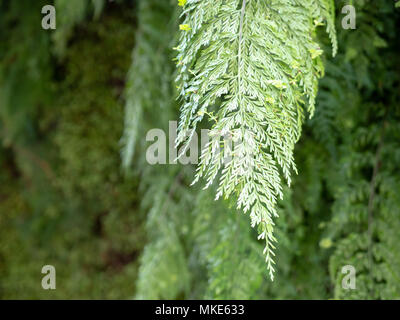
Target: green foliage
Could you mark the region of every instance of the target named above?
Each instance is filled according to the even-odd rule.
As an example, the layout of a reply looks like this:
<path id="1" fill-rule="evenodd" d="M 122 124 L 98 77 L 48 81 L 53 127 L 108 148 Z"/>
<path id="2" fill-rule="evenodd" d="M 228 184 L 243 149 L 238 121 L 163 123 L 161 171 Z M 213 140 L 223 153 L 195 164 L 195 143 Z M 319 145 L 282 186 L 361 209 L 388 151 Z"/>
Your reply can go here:
<path id="1" fill-rule="evenodd" d="M 32 12 L 40 13 L 45 1 L 29 1 L 23 0 L 17 3 L 13 1 L 0 3 L 0 30 L 11 30 L 7 32 L 1 32 L 0 37 L 0 114 L 1 120 L 0 133 L 4 143 L 8 145 L 16 141 L 20 143 L 27 143 L 25 137 L 34 135 L 36 130 L 34 121 L 39 115 L 42 108 L 37 105 L 42 102 L 47 103 L 46 97 L 50 96 L 52 91 L 51 81 L 52 71 L 48 66 L 50 62 L 50 43 L 48 35 L 41 28 L 41 17 L 38 13 L 33 16 Z M 35 28 L 32 26 L 40 26 Z"/>
<path id="2" fill-rule="evenodd" d="M 327 89 L 324 95 L 324 106 L 331 108 L 328 112 L 322 109 L 320 115 L 316 114 L 315 123 L 325 119 L 330 128 L 322 133 L 329 136 L 329 149 L 334 156 L 331 160 L 331 170 L 326 172 L 326 179 L 334 199 L 332 206 L 332 216 L 325 230 L 325 237 L 331 240 L 335 248 L 330 258 L 329 268 L 332 281 L 335 285 L 334 296 L 341 299 L 399 299 L 399 275 L 398 238 L 395 231 L 398 227 L 399 197 L 395 190 L 399 190 L 399 180 L 396 168 L 399 160 L 399 109 L 396 102 L 399 98 L 399 90 L 392 90 L 399 85 L 399 74 L 392 71 L 398 69 L 398 57 L 394 52 L 398 51 L 398 41 L 394 21 L 399 18 L 390 1 L 377 3 L 368 2 L 358 16 L 358 28 L 354 33 L 344 34 L 341 41 L 348 44 L 345 53 L 338 57 L 338 67 L 333 66 L 327 70 Z M 342 288 L 342 268 L 346 265 L 353 265 L 356 270 L 356 290 L 346 290 Z"/>
<path id="3" fill-rule="evenodd" d="M 356 2 L 357 29 L 342 30 L 340 12 L 346 1 L 316 0 L 263 1 L 259 0 L 185 1 L 132 0 L 110 2 L 99 0 L 72 1 L 56 0 L 57 30 L 42 30 L 40 10 L 46 1 L 0 1 L 0 70 L 0 297 L 6 298 L 270 299 L 398 299 L 400 290 L 399 210 L 400 206 L 398 164 L 400 160 L 399 58 L 398 11 L 391 0 Z M 168 121 L 178 118 L 181 114 L 179 140 L 184 148 L 195 129 L 210 128 L 213 134 L 198 169 L 191 165 L 149 165 L 146 161 L 146 132 L 156 127 L 168 132 Z M 270 240 L 276 238 L 279 248 L 275 251 L 274 282 L 269 281 L 262 258 L 263 244 L 257 240 L 257 230 L 248 227 L 248 216 L 238 206 L 238 198 L 255 222 L 262 221 Z M 57 271 L 57 291 L 41 290 L 41 271 L 44 264 L 53 264 Z M 344 290 L 342 266 L 353 265 L 356 270 L 356 290 Z M 219 142 L 229 132 L 238 139 L 233 150 Z M 238 152 L 227 163 L 217 151 Z M 204 175 L 208 189 L 190 183 Z M 299 174 L 291 176 L 295 160 Z M 281 175 L 291 186 L 282 186 Z M 179 51 L 175 60 L 173 47 Z"/>
<path id="4" fill-rule="evenodd" d="M 209 297 L 222 298 L 237 295 L 244 298 L 255 288 L 260 286 L 263 274 L 259 272 L 254 273 L 256 266 L 247 263 L 247 256 L 249 252 L 258 257 L 259 250 L 254 250 L 257 244 L 252 237 L 244 235 L 249 233 L 242 216 L 239 232 L 236 225 L 232 210 L 219 200 L 217 208 L 212 193 L 197 193 L 188 187 L 193 168 L 186 166 L 175 165 L 167 167 L 145 165 L 141 156 L 133 169 L 142 168 L 139 194 L 142 199 L 142 210 L 147 212 L 147 228 L 150 241 L 142 254 L 136 298 L 155 299 L 159 298 L 170 299 L 182 297 Z M 138 41 L 131 70 L 137 70 L 129 75 L 141 79 L 144 83 L 134 79 L 127 87 L 127 121 L 137 123 L 137 119 L 129 118 L 141 113 L 145 116 L 139 121 L 140 127 L 131 126 L 127 128 L 127 134 L 137 135 L 157 126 L 164 128 L 168 122 L 176 116 L 178 110 L 173 102 L 173 89 L 161 90 L 159 79 L 168 79 L 171 84 L 173 76 L 173 64 L 166 65 L 165 55 L 169 51 L 167 46 L 173 42 L 174 32 L 164 30 L 165 23 L 155 23 L 162 17 L 173 17 L 177 7 L 173 5 L 162 5 L 157 1 L 140 2 L 140 16 L 137 37 Z M 239 237 L 235 258 L 243 264 L 238 271 L 225 254 L 218 255 L 226 250 L 234 251 L 232 238 L 236 233 Z M 153 115 L 154 105 L 149 104 L 148 93 L 154 93 L 162 102 L 159 106 L 165 110 L 162 114 Z M 146 144 L 138 144 L 136 155 L 144 154 Z M 153 38 L 161 32 L 164 46 L 160 48 L 160 42 Z M 143 34 L 144 24 L 148 27 L 149 21 L 152 28 L 150 32 Z M 230 276 L 231 282 L 222 281 L 218 278 L 222 274 L 225 278 Z M 224 242 L 220 241 L 221 231 L 228 236 Z M 135 97 L 141 101 L 130 104 L 130 99 Z M 150 60 L 146 57 L 151 53 L 160 53 L 152 56 Z M 177 29 L 176 23 L 172 23 L 170 29 Z M 147 75 L 148 70 L 152 70 L 151 77 Z M 207 283 L 208 278 L 212 283 L 210 288 Z M 254 279 L 247 283 L 245 278 Z M 169 14 L 165 14 L 165 9 L 169 9 Z M 238 230 L 234 234 L 229 232 L 233 230 Z M 207 279 L 201 276 L 207 273 Z M 142 90 L 147 86 L 147 92 Z"/>
<path id="5" fill-rule="evenodd" d="M 8 140 L 5 148 L 0 148 L 0 297 L 4 299 L 107 298 L 133 298 L 138 269 L 137 258 L 145 240 L 142 216 L 137 213 L 138 201 L 134 194 L 137 187 L 137 178 L 125 179 L 120 172 L 120 163 L 118 142 L 123 130 L 123 105 L 121 101 L 125 77 L 130 61 L 130 53 L 134 43 L 132 22 L 134 17 L 131 11 L 110 6 L 107 14 L 97 22 L 87 22 L 78 27 L 78 33 L 71 37 L 62 64 L 46 63 L 33 67 L 39 67 L 35 81 L 27 74 L 26 81 L 36 82 L 45 89 L 49 82 L 55 94 L 48 96 L 43 93 L 35 95 L 36 99 L 20 106 L 21 115 L 29 115 L 33 130 L 25 130 L 28 122 L 21 117 L 18 121 L 4 112 L 0 118 L 1 127 L 8 122 L 18 138 Z M 30 41 L 25 41 L 15 48 L 21 52 L 3 73 L 5 82 L 12 71 L 22 69 L 32 57 L 28 54 L 21 54 L 29 50 Z M 18 86 L 18 82 L 10 81 L 14 95 L 8 101 L 9 111 L 19 107 L 18 96 L 31 97 L 39 85 Z M 41 268 L 46 264 L 55 265 L 57 274 L 57 289 L 53 291 L 42 290 L 41 284 Z M 40 18 L 20 20 L 20 27 L 9 31 L 10 38 L 14 38 L 23 28 L 28 34 L 40 28 L 40 35 L 50 36 L 41 29 Z M 35 10 L 24 12 L 28 16 L 40 17 L 40 5 Z M 38 52 L 49 50 L 49 42 L 45 42 Z M 21 11 L 22 7 L 16 5 L 15 12 Z M 48 79 L 48 75 L 54 75 L 52 79 Z M 19 75 L 18 80 L 26 78 Z"/>
<path id="6" fill-rule="evenodd" d="M 150 0 L 148 1 L 140 1 L 138 11 L 138 29 L 136 33 L 136 45 L 133 51 L 132 58 L 132 64 L 128 73 L 127 82 L 125 93 L 126 98 L 125 113 L 125 129 L 122 141 L 123 146 L 122 153 L 122 162 L 125 169 L 131 165 L 135 150 L 139 134 L 143 132 L 147 128 L 156 125 L 153 118 L 154 108 L 159 108 L 163 110 L 164 117 L 160 119 L 172 119 L 167 116 L 174 110 L 170 110 L 172 92 L 171 75 L 173 68 L 171 61 L 172 56 L 170 51 L 173 43 L 173 37 L 176 26 L 176 11 L 170 1 L 158 1 Z M 157 124 L 161 127 L 167 125 L 160 120 Z M 140 148 L 144 149 L 143 143 Z"/>
<path id="7" fill-rule="evenodd" d="M 268 3 L 261 1 L 224 1 L 216 4 L 212 1 L 189 1 L 184 6 L 184 25 L 189 26 L 190 30 L 182 31 L 178 48 L 179 86 L 182 107 L 177 143 L 188 143 L 199 122 L 207 115 L 214 121 L 210 134 L 212 140 L 203 149 L 195 181 L 204 175 L 207 181 L 206 188 L 220 175 L 217 198 L 224 195 L 226 199 L 233 193 L 237 194 L 237 206 L 250 214 L 252 228 L 258 225 L 259 237 L 266 242 L 264 252 L 269 273 L 272 280 L 274 271 L 274 252 L 273 217 L 277 217 L 276 206 L 277 198 L 282 198 L 282 189 L 279 171 L 281 169 L 287 183 L 291 185 L 291 170 L 296 170 L 293 157 L 294 146 L 300 136 L 304 113 L 304 98 L 308 98 L 307 109 L 313 115 L 318 85 L 318 79 L 324 72 L 320 57 L 322 52 L 312 36 L 318 23 L 312 20 L 328 18 L 328 28 L 332 41 L 336 43 L 333 19 L 326 1 L 272 1 Z M 236 143 L 233 147 L 223 146 L 221 151 L 219 137 L 227 135 Z"/>
<path id="8" fill-rule="evenodd" d="M 74 27 L 83 21 L 88 13 L 89 12 L 93 12 L 94 18 L 98 19 L 104 8 L 106 0 L 55 0 L 55 5 L 57 21 L 57 26 L 56 30 L 53 34 L 54 50 L 57 55 L 61 57 L 65 54 L 67 42 L 73 33 Z"/>
<path id="9" fill-rule="evenodd" d="M 392 55 L 396 50 L 392 48 L 385 49 L 387 41 L 396 44 L 394 28 L 396 18 L 390 3 L 378 4 L 366 3 L 358 12 L 358 29 L 353 33 L 339 28 L 339 41 L 344 49 L 334 61 L 326 61 L 327 75 L 322 81 L 314 118 L 306 122 L 305 130 L 296 150 L 300 175 L 294 178 L 291 190 L 284 188 L 284 200 L 279 202 L 276 208 L 279 215 L 275 232 L 280 247 L 277 253 L 276 281 L 272 284 L 258 277 L 262 268 L 258 262 L 258 245 L 243 223 L 243 216 L 235 223 L 238 212 L 220 200 L 213 201 L 214 186 L 199 195 L 196 187 L 191 193 L 184 188 L 178 193 L 195 201 L 194 217 L 190 205 L 178 206 L 167 221 L 178 219 L 175 229 L 179 235 L 176 247 L 186 244 L 190 248 L 186 255 L 191 275 L 189 292 L 184 297 L 229 298 L 276 298 L 285 299 L 308 298 L 317 299 L 333 297 L 342 298 L 396 298 L 397 282 L 396 268 L 397 237 L 393 231 L 397 227 L 398 196 L 382 194 L 382 199 L 389 199 L 391 214 L 378 213 L 373 223 L 373 256 L 376 275 L 366 264 L 368 253 L 366 237 L 368 221 L 364 208 L 368 207 L 371 189 L 371 175 L 375 163 L 374 156 L 380 135 L 379 125 L 375 124 L 380 108 L 370 101 L 384 99 L 383 92 L 392 92 L 398 80 L 393 71 L 396 59 L 392 56 L 381 59 L 382 49 Z M 189 39 L 187 47 L 177 46 L 181 52 L 177 62 L 185 72 L 178 82 L 187 81 L 192 84 L 178 88 L 188 93 L 181 94 L 183 101 L 191 100 L 185 105 L 181 122 L 181 140 L 187 139 L 183 126 L 190 132 L 205 114 L 214 121 L 230 114 L 218 111 L 234 97 L 227 92 L 216 93 L 227 82 L 227 87 L 236 80 L 228 81 L 229 68 L 213 63 L 213 55 L 222 61 L 232 59 L 234 65 L 237 55 L 224 53 L 238 41 L 219 41 L 216 31 L 229 25 L 229 16 L 219 24 L 206 24 L 207 19 L 194 18 L 189 8 L 201 3 L 188 1 L 184 8 L 184 18 L 180 39 Z M 341 267 L 352 263 L 357 269 L 358 291 L 344 291 L 341 286 Z M 390 173 L 380 179 L 391 185 L 392 190 L 399 190 L 392 178 L 396 173 Z M 222 10 L 232 10 L 236 18 L 240 17 L 240 6 L 226 7 Z M 181 231 L 180 225 L 187 227 L 188 220 L 192 231 L 192 236 Z M 324 35 L 317 35 L 325 51 L 328 51 Z M 393 61 L 393 66 L 383 65 L 377 69 L 371 68 L 385 61 Z M 397 147 L 391 142 L 389 148 L 397 160 Z M 142 272 L 139 278 L 142 284 L 151 277 Z M 352 146 L 360 139 L 364 143 L 359 151 Z M 196 75 L 208 66 L 210 72 L 203 77 Z M 210 42 L 201 43 L 203 33 L 210 38 Z M 206 112 L 195 109 L 205 105 L 211 110 Z M 351 165 L 352 161 L 364 164 L 358 169 Z M 320 3 L 323 10 L 328 11 L 327 3 Z M 210 10 L 216 14 L 219 7 L 214 5 Z M 374 79 L 379 69 L 382 77 Z M 174 297 L 181 297 L 181 293 L 173 292 Z M 173 259 L 168 258 L 168 263 L 173 264 Z M 383 80 L 386 89 L 382 90 Z M 280 110 L 287 108 L 285 103 Z M 375 203 L 379 197 L 375 194 Z"/>
<path id="10" fill-rule="evenodd" d="M 221 201 L 215 202 L 211 193 L 203 195 L 198 199 L 197 208 L 195 212 L 196 218 L 193 228 L 195 245 L 198 251 L 199 255 L 203 257 L 203 262 L 207 270 L 208 286 L 204 296 L 207 299 L 229 299 L 233 296 L 237 299 L 249 299 L 257 297 L 257 293 L 263 279 L 263 270 L 264 266 L 261 257 L 261 248 L 253 239 L 254 236 L 247 227 L 247 223 L 244 215 L 237 211 L 231 209 Z M 207 235 L 211 229 L 215 235 L 212 239 Z"/>

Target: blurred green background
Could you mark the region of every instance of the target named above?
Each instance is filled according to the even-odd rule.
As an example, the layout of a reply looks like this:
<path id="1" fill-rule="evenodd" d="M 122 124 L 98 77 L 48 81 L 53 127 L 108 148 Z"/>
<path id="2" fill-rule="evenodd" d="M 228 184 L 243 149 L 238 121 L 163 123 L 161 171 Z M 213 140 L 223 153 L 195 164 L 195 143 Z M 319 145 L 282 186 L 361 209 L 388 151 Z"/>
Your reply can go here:
<path id="1" fill-rule="evenodd" d="M 145 160 L 146 145 L 145 134 L 151 128 L 167 128 L 169 120 L 177 120 L 179 106 L 175 100 L 173 51 L 179 22 L 177 0 L 55 0 L 0 0 L 0 299 L 182 299 L 186 298 L 241 299 L 400 299 L 400 106 L 399 11 L 392 0 L 357 0 L 357 30 L 341 29 L 341 8 L 349 1 L 335 0 L 340 53 L 333 59 L 330 53 L 330 42 L 322 27 L 318 38 L 325 52 L 326 77 L 321 79 L 315 117 L 307 120 L 295 153 L 299 174 L 294 176 L 292 188 L 284 188 L 285 198 L 280 202 L 276 230 L 278 241 L 276 279 L 272 284 L 267 276 L 261 245 L 246 216 L 239 213 L 229 201 L 213 201 L 215 190 L 201 191 L 199 186 L 189 187 L 195 167 L 189 166 L 149 166 Z M 357 291 L 343 291 L 341 267 L 349 263 L 357 268 Z M 41 8 L 53 3 L 57 10 L 57 30 L 43 30 Z M 57 290 L 43 290 L 41 270 L 44 265 L 56 266 Z"/>
<path id="2" fill-rule="evenodd" d="M 120 167 L 119 140 L 123 133 L 124 117 L 122 97 L 127 70 L 130 64 L 135 32 L 135 16 L 134 3 L 127 2 L 126 6 L 110 5 L 101 19 L 93 19 L 89 11 L 87 21 L 75 27 L 61 58 L 53 53 L 51 41 L 52 31 L 41 29 L 41 8 L 47 1 L 2 1 L 0 17 L 1 28 L 1 71 L 8 76 L 1 81 L 0 128 L 2 139 L 0 154 L 0 298 L 128 298 L 134 295 L 138 264 L 137 258 L 143 246 L 145 237 L 142 226 L 143 217 L 138 213 L 136 196 L 137 178 L 123 178 Z M 41 288 L 41 269 L 44 264 L 54 265 L 57 272 L 57 290 L 46 291 Z"/>

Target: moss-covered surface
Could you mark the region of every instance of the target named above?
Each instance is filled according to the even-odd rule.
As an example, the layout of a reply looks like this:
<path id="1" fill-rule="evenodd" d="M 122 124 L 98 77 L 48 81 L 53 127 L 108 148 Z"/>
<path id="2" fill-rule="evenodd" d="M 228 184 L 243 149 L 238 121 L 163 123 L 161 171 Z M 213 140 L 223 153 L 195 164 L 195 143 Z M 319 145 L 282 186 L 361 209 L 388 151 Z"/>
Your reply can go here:
<path id="1" fill-rule="evenodd" d="M 7 299 L 95 299 L 105 298 L 126 299 L 134 296 L 137 271 L 137 258 L 145 241 L 141 218 L 137 212 L 136 188 L 138 181 L 134 178 L 125 179 L 120 171 L 119 142 L 123 128 L 123 109 L 122 92 L 127 71 L 131 62 L 131 53 L 134 42 L 134 17 L 120 10 L 110 8 L 98 20 L 79 26 L 70 42 L 64 58 L 53 72 L 56 85 L 50 104 L 36 121 L 37 139 L 28 144 L 9 145 L 0 151 L 0 299 Z M 48 264 L 56 267 L 56 290 L 43 290 L 41 286 L 41 268 Z"/>

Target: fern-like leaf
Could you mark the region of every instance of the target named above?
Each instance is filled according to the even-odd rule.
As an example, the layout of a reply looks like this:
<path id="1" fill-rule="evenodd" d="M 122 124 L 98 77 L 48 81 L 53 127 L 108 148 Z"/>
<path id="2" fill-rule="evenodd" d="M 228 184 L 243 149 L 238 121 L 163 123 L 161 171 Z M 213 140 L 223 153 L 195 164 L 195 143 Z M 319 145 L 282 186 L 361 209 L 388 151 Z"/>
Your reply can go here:
<path id="1" fill-rule="evenodd" d="M 277 216 L 275 205 L 278 197 L 282 197 L 280 169 L 290 186 L 292 170 L 296 170 L 293 157 L 294 146 L 300 136 L 305 104 L 312 116 L 318 85 L 318 78 L 323 75 L 323 66 L 319 56 L 323 53 L 312 37 L 319 23 L 315 19 L 315 11 L 309 9 L 319 6 L 324 18 L 328 13 L 324 5 L 327 1 L 307 1 L 287 0 L 283 1 L 237 0 L 214 1 L 210 0 L 188 0 L 184 7 L 177 61 L 179 72 L 177 79 L 182 106 L 177 144 L 183 144 L 183 155 L 198 124 L 206 117 L 214 121 L 210 134 L 212 138 L 203 150 L 195 181 L 204 176 L 208 187 L 220 173 L 217 198 L 222 195 L 228 197 L 235 192 L 238 197 L 237 206 L 250 214 L 252 227 L 258 226 L 260 238 L 265 239 L 265 252 L 267 265 L 272 280 L 274 271 L 273 262 L 274 251 L 273 218 Z M 221 147 L 220 137 L 233 139 L 234 145 L 231 149 L 226 143 Z"/>

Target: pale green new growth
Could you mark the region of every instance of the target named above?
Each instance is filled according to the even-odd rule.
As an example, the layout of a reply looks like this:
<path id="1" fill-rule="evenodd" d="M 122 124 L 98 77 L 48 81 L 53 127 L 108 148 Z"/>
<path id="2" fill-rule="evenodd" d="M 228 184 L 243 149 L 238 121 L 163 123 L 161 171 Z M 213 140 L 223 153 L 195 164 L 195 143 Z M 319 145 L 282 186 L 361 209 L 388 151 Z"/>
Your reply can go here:
<path id="1" fill-rule="evenodd" d="M 282 188 L 280 170 L 290 186 L 292 169 L 296 171 L 293 155 L 294 146 L 300 136 L 305 106 L 313 114 L 319 79 L 323 74 L 323 67 L 320 57 L 322 50 L 314 40 L 315 30 L 323 20 L 327 20 L 327 28 L 333 44 L 333 53 L 337 52 L 334 27 L 333 4 L 331 0 L 227 0 L 223 1 L 207 0 L 188 0 L 183 9 L 183 19 L 177 61 L 179 72 L 177 79 L 179 93 L 182 104 L 177 144 L 189 145 L 190 138 L 206 114 L 213 122 L 210 134 L 211 140 L 203 149 L 195 180 L 203 176 L 207 179 L 207 188 L 219 174 L 218 196 L 228 197 L 233 193 L 237 194 L 237 206 L 250 214 L 252 227 L 258 226 L 259 238 L 265 239 L 266 263 L 272 280 L 274 276 L 274 226 L 273 217 L 278 216 L 275 206 L 278 197 L 282 198 Z M 233 148 L 221 143 L 219 137 L 229 137 L 233 142 Z"/>

